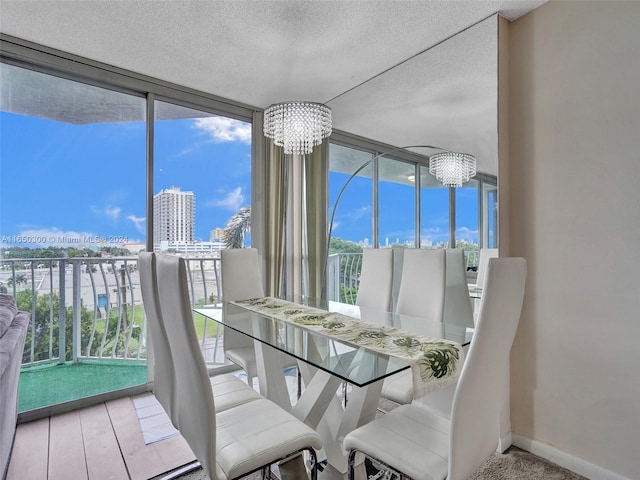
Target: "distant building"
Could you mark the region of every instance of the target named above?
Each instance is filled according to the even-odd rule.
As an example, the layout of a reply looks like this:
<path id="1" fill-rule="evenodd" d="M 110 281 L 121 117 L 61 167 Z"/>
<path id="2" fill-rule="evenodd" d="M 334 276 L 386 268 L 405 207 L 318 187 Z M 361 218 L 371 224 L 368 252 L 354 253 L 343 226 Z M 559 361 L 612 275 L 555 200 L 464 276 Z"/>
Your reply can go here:
<path id="1" fill-rule="evenodd" d="M 212 256 L 216 258 L 220 258 L 220 251 L 227 248 L 223 242 L 215 241 L 217 242 L 169 242 L 163 241 L 156 245 L 156 251 L 166 251 L 178 253 L 188 257 L 201 255 L 208 256 Z"/>
<path id="2" fill-rule="evenodd" d="M 140 251 L 144 251 L 146 248 L 146 243 L 139 242 L 133 243 L 134 242 L 130 243 L 124 243 L 123 242 L 122 247 L 128 250 L 129 250 L 130 253 L 135 255 L 139 253 Z"/>
<path id="3" fill-rule="evenodd" d="M 193 192 L 187 191 L 183 192 L 179 187 L 172 186 L 171 188 L 161 191 L 154 196 L 153 229 L 154 241 L 155 245 L 165 242 L 169 244 L 180 243 L 194 243 L 195 221 L 195 196 Z"/>
<path id="4" fill-rule="evenodd" d="M 210 231 L 210 241 L 213 242 L 217 241 L 222 240 L 222 236 L 224 232 L 223 228 L 218 227 Z"/>

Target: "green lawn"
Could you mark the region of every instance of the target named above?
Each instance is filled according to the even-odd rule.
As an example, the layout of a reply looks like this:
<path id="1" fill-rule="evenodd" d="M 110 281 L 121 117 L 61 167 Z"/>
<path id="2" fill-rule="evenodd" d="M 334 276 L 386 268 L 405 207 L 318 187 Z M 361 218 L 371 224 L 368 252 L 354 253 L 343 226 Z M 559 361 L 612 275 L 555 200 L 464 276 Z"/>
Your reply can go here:
<path id="1" fill-rule="evenodd" d="M 206 321 L 206 338 L 215 338 L 219 324 L 211 319 L 207 320 L 203 315 L 195 313 L 194 318 L 194 323 L 198 339 L 203 340 L 205 323 Z M 138 305 L 134 307 L 133 316 L 133 324 L 140 330 L 144 322 L 144 309 L 142 305 Z M 104 319 L 96 321 L 96 327 L 95 338 L 98 339 L 102 338 L 106 322 Z M 134 333 L 129 343 L 129 353 L 135 355 L 139 344 L 138 336 Z M 117 312 L 114 308 L 110 313 L 112 329 L 117 319 Z M 110 342 L 104 347 L 108 350 L 112 347 L 112 343 Z M 94 351 L 93 354 L 98 355 Z"/>

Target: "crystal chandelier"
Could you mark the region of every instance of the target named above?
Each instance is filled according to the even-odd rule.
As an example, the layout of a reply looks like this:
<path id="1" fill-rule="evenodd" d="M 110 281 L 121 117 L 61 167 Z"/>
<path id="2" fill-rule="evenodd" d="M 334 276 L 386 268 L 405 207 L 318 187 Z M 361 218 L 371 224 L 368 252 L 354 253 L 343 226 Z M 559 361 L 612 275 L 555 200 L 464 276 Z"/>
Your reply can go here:
<path id="1" fill-rule="evenodd" d="M 321 143 L 323 139 L 329 136 L 332 131 L 332 122 L 331 109 L 325 105 L 319 103 L 299 101 L 294 101 L 270 105 L 264 112 L 264 136 L 273 139 L 276 145 L 284 147 L 284 154 L 312 154 L 313 147 Z"/>
<path id="2" fill-rule="evenodd" d="M 447 187 L 460 187 L 466 182 L 476 175 L 476 160 L 475 156 L 469 154 L 446 151 L 445 152 L 437 153 L 429 157 L 429 172 L 433 175 Z"/>

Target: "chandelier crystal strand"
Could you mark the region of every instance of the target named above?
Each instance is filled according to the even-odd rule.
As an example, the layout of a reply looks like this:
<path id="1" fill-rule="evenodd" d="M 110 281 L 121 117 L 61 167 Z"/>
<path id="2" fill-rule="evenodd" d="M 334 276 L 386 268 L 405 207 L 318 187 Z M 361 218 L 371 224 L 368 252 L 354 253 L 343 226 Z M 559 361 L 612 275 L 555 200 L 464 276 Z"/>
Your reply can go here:
<path id="1" fill-rule="evenodd" d="M 473 155 L 448 151 L 435 154 L 429 157 L 429 172 L 433 175 L 447 187 L 460 187 L 466 182 L 476 175 L 476 159 Z"/>
<path id="2" fill-rule="evenodd" d="M 264 112 L 264 125 L 263 130 L 266 137 L 273 139 L 275 144 L 284 147 L 284 154 L 312 154 L 313 147 L 319 144 L 332 133 L 332 122 L 331 109 L 325 105 L 319 103 L 295 101 L 270 105 Z"/>

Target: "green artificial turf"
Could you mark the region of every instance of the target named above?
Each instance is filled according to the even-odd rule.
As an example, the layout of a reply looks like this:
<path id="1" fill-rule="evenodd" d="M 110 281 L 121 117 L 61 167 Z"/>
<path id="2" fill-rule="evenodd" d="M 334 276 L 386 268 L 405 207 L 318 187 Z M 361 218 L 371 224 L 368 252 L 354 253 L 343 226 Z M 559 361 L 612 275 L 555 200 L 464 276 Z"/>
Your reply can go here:
<path id="1" fill-rule="evenodd" d="M 125 388 L 147 383 L 147 369 L 145 361 L 137 362 L 128 362 L 108 360 L 89 360 L 77 363 L 51 364 L 22 368 L 20 376 L 18 404 L 18 411 L 22 412 Z"/>

